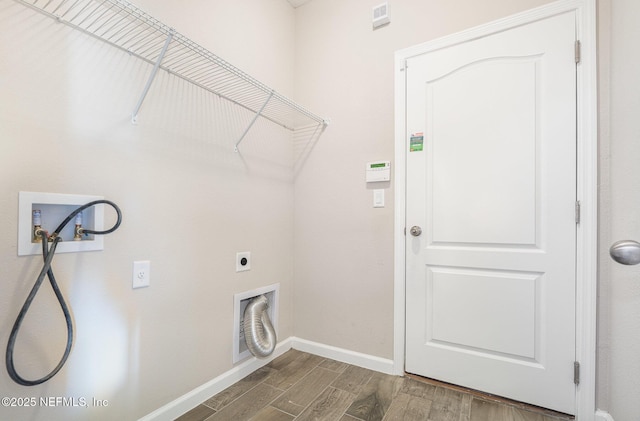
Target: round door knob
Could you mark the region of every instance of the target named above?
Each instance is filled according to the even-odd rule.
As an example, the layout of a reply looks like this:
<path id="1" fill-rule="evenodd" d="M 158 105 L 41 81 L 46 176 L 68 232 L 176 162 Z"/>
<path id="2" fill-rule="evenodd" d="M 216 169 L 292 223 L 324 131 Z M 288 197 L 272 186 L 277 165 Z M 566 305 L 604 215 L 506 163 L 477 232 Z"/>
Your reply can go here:
<path id="1" fill-rule="evenodd" d="M 640 263 L 640 243 L 632 240 L 623 240 L 615 243 L 610 247 L 610 256 L 617 262 L 626 265 L 635 265 Z"/>
<path id="2" fill-rule="evenodd" d="M 421 235 L 422 231 L 421 227 L 417 226 L 412 226 L 410 229 L 410 234 L 415 237 L 416 237 Z"/>

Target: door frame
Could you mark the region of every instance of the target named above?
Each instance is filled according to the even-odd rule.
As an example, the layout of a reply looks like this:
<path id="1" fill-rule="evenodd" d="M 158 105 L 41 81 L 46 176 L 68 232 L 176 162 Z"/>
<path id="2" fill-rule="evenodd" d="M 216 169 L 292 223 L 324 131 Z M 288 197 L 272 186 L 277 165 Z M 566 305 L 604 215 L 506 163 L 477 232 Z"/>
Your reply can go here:
<path id="1" fill-rule="evenodd" d="M 596 418 L 596 376 L 597 244 L 597 166 L 598 160 L 597 137 L 597 115 L 596 0 L 560 0 L 555 2 L 461 32 L 401 50 L 395 52 L 395 175 L 394 190 L 395 198 L 394 235 L 394 341 L 393 374 L 403 375 L 405 363 L 405 309 L 406 255 L 405 248 L 406 184 L 406 146 L 405 113 L 406 95 L 404 66 L 408 58 L 451 46 L 567 12 L 575 11 L 577 37 L 581 45 L 580 62 L 577 67 L 577 196 L 581 209 L 580 222 L 577 228 L 576 249 L 576 359 L 580 364 L 580 383 L 576 388 L 576 405 L 575 418 L 581 421 L 590 421 Z"/>

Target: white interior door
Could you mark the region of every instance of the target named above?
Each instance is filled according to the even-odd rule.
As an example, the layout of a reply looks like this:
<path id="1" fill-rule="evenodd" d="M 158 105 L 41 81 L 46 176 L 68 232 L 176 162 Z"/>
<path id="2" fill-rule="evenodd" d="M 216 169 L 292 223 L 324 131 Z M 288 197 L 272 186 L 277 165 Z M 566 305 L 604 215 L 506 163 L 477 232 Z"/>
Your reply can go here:
<path id="1" fill-rule="evenodd" d="M 406 66 L 407 171 L 406 302 L 406 371 L 572 414 L 576 411 L 573 377 L 575 355 L 576 175 L 576 108 L 575 13 L 571 12 L 410 58 Z M 422 233 L 416 237 L 409 232 L 412 226 L 421 227 Z"/>

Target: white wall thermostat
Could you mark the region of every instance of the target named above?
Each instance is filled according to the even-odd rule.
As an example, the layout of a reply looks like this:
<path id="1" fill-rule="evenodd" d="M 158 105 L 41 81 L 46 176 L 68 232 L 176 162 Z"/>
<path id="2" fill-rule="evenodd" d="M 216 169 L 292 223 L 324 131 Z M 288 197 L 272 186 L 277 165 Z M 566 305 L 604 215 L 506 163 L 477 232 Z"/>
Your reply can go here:
<path id="1" fill-rule="evenodd" d="M 390 161 L 377 161 L 375 162 L 370 162 L 366 164 L 366 183 L 375 182 L 390 181 Z"/>

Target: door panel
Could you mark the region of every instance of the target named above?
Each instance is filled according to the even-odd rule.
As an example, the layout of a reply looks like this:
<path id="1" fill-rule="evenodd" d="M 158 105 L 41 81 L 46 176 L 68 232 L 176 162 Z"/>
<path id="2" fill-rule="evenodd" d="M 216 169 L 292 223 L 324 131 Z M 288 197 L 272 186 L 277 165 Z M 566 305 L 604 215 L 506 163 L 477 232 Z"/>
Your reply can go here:
<path id="1" fill-rule="evenodd" d="M 576 71 L 574 58 L 575 16 L 571 12 L 408 59 L 406 68 L 407 94 L 407 226 L 420 225 L 425 233 L 417 237 L 407 235 L 406 334 L 406 371 L 569 413 L 575 412 L 575 387 L 573 383 L 573 362 L 575 358 L 575 234 L 574 208 L 576 197 Z M 421 139 L 423 147 L 410 146 L 410 139 Z"/>
<path id="2" fill-rule="evenodd" d="M 516 57 L 474 63 L 427 83 L 427 103 L 438 106 L 429 107 L 427 138 L 430 142 L 432 160 L 429 175 L 433 183 L 433 195 L 428 202 L 434 218 L 429 222 L 432 243 L 535 244 L 536 190 L 536 95 L 538 91 L 536 84 L 536 59 L 524 60 Z M 492 159 L 500 155 L 509 156 L 508 160 Z M 468 205 L 473 203 L 473 213 Z"/>
<path id="3" fill-rule="evenodd" d="M 433 310 L 427 317 L 427 330 L 426 341 L 463 352 L 468 351 L 483 353 L 488 357 L 494 356 L 507 356 L 533 362 L 536 354 L 535 349 L 536 327 L 540 321 L 535 319 L 539 316 L 537 293 L 541 278 L 541 274 L 444 267 L 427 267 L 427 287 L 429 304 Z M 475 311 L 472 318 L 461 319 L 461 315 L 465 315 L 470 307 Z M 503 300 L 506 295 L 510 300 Z"/>

